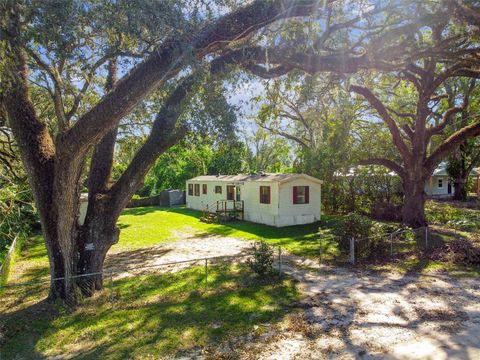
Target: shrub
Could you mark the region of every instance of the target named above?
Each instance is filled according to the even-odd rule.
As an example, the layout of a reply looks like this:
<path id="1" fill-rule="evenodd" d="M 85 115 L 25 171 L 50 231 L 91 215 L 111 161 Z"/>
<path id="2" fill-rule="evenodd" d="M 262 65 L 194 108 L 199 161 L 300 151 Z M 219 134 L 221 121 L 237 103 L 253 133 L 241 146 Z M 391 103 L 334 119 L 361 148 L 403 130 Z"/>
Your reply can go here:
<path id="1" fill-rule="evenodd" d="M 390 202 L 383 201 L 379 200 L 381 201 L 376 201 L 372 204 L 371 215 L 374 219 L 382 221 L 402 221 L 402 216 L 401 205 L 394 204 Z"/>
<path id="2" fill-rule="evenodd" d="M 355 213 L 351 213 L 344 217 L 343 225 L 338 236 L 339 246 L 340 250 L 345 253 L 349 253 L 350 249 L 350 239 L 355 238 L 355 257 L 359 259 L 365 259 L 380 258 L 385 256 L 388 254 L 390 247 L 389 239 L 387 234 L 394 231 L 394 227 L 392 226 L 374 221 L 368 217 Z"/>
<path id="3" fill-rule="evenodd" d="M 429 222 L 435 224 L 445 224 L 453 220 L 457 219 L 458 216 L 457 209 L 448 204 L 429 203 L 426 207 L 426 215 Z"/>
<path id="4" fill-rule="evenodd" d="M 265 241 L 255 242 L 253 249 L 253 258 L 249 258 L 247 261 L 249 268 L 254 271 L 257 275 L 262 276 L 269 275 L 273 273 L 273 269 L 274 253 L 273 247 L 264 242 Z"/>
<path id="5" fill-rule="evenodd" d="M 426 205 L 426 213 L 428 221 L 433 224 L 445 225 L 449 227 L 464 231 L 473 232 L 480 230 L 480 218 L 477 211 L 471 209 L 455 207 L 447 203 L 429 201 Z"/>
<path id="6" fill-rule="evenodd" d="M 365 216 L 355 213 L 350 213 L 344 217 L 344 220 L 340 235 L 344 239 L 348 242 L 352 238 L 361 239 L 369 237 L 371 234 L 371 230 L 373 225 L 373 221 L 369 217 Z"/>

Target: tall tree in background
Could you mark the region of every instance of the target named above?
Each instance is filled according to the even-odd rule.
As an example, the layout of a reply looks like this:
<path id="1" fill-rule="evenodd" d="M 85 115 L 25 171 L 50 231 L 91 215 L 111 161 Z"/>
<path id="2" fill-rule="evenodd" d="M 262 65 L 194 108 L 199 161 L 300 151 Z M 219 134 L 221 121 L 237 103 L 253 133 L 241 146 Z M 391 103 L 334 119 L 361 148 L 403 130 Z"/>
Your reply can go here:
<path id="1" fill-rule="evenodd" d="M 455 116 L 447 130 L 451 133 L 453 133 L 470 124 L 474 121 L 476 115 L 480 114 L 480 103 L 479 99 L 480 93 L 480 89 L 477 78 L 469 80 L 461 79 L 452 83 L 448 82 L 444 83 L 448 106 L 452 107 L 459 101 L 462 105 L 462 110 Z M 450 154 L 448 158 L 447 171 L 454 183 L 454 199 L 463 201 L 467 200 L 468 190 L 467 186 L 470 174 L 475 167 L 480 164 L 480 140 L 478 137 L 463 141 L 457 149 Z"/>
<path id="2" fill-rule="evenodd" d="M 291 155 L 292 155 L 289 144 L 283 138 L 274 135 L 260 128 L 261 129 L 254 129 L 252 135 L 244 131 L 244 141 L 247 146 L 246 160 L 248 165 L 248 171 L 255 173 L 262 171 L 269 172 L 288 172 L 291 168 Z"/>
<path id="3" fill-rule="evenodd" d="M 340 76 L 333 74 L 323 74 L 311 76 L 296 73 L 292 73 L 281 79 L 272 79 L 267 87 L 267 91 L 262 99 L 263 103 L 257 121 L 259 126 L 275 135 L 285 138 L 296 150 L 295 171 L 302 172 L 321 178 L 324 182 L 325 196 L 323 197 L 324 205 L 332 211 L 337 212 L 340 200 L 339 183 L 336 174 L 349 169 L 355 161 L 352 157 L 352 147 L 357 119 L 363 111 L 363 106 L 354 101 L 346 89 L 346 81 Z"/>
<path id="4" fill-rule="evenodd" d="M 370 157 L 362 160 L 363 164 L 383 165 L 398 174 L 402 180 L 404 192 L 403 221 L 408 225 L 415 227 L 426 225 L 424 210 L 425 199 L 424 188 L 425 183 L 439 163 L 463 142 L 480 134 L 480 119 L 476 115 L 471 124 L 459 129 L 437 145 L 432 139 L 444 137 L 446 128 L 452 121 L 454 115 L 462 110 L 461 104 L 446 109 L 440 115 L 437 110 L 443 84 L 451 78 L 478 78 L 480 74 L 478 58 L 480 50 L 476 30 L 472 27 L 458 24 L 455 19 L 441 4 L 412 1 L 387 13 L 391 15 L 404 11 L 402 25 L 394 29 L 380 30 L 385 25 L 369 26 L 374 34 L 360 35 L 356 32 L 346 31 L 351 23 L 347 21 L 327 27 L 331 34 L 340 31 L 337 43 L 348 43 L 349 51 L 337 49 L 344 54 L 340 64 L 336 63 L 339 59 L 324 53 L 337 45 L 331 41 L 334 37 L 318 37 L 309 49 L 296 54 L 291 48 L 285 54 L 274 50 L 264 51 L 254 48 L 250 50 L 250 63 L 244 66 L 253 73 L 268 79 L 298 69 L 311 74 L 323 71 L 360 73 L 371 74 L 374 78 L 369 82 L 362 77 L 351 78 L 359 84 L 350 86 L 351 91 L 360 95 L 376 112 L 371 115 L 380 119 L 390 134 L 392 143 L 398 153 L 393 159 L 381 154 L 374 154 Z M 405 108 L 396 108 L 390 103 L 404 95 L 396 90 L 408 88 L 407 92 L 414 95 L 414 107 L 405 103 Z M 377 90 L 382 87 L 382 81 L 376 78 L 389 79 L 390 88 L 381 94 Z M 260 59 L 264 61 L 268 56 L 268 68 L 255 63 Z M 404 21 L 410 17 L 412 21 L 407 25 Z M 240 56 L 232 52 L 231 57 Z"/>

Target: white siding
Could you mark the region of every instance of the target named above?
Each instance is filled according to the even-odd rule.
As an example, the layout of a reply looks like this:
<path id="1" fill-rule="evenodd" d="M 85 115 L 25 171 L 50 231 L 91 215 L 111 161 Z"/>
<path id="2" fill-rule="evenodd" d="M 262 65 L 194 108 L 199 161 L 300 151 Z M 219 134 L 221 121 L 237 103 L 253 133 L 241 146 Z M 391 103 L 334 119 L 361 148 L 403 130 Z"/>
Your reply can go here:
<path id="1" fill-rule="evenodd" d="M 305 179 L 297 179 L 280 185 L 280 195 L 279 214 L 277 220 L 277 226 L 282 226 L 311 223 L 320 220 L 321 214 L 321 186 L 319 183 Z M 309 204 L 293 204 L 293 186 L 309 186 Z"/>
<path id="2" fill-rule="evenodd" d="M 454 191 L 454 187 L 452 183 L 451 187 L 451 192 L 449 195 L 448 191 L 448 187 L 449 177 L 447 176 L 433 176 L 425 185 L 425 193 L 430 196 L 448 196 L 452 195 Z M 444 186 L 440 187 L 439 188 L 439 179 L 441 179 Z"/>
<path id="3" fill-rule="evenodd" d="M 192 209 L 203 210 L 209 205 L 213 205 L 217 200 L 226 200 L 226 185 L 235 185 L 240 188 L 241 195 L 240 199 L 244 201 L 244 219 L 248 221 L 265 224 L 278 227 L 311 223 L 320 220 L 321 184 L 306 178 L 301 178 L 283 183 L 276 181 L 249 181 L 234 183 L 226 181 L 198 180 L 191 180 L 187 181 L 186 192 L 186 206 Z M 309 186 L 309 204 L 293 204 L 293 186 Z M 260 186 L 270 186 L 270 204 L 266 204 L 260 203 Z M 198 196 L 188 194 L 188 184 L 200 184 L 200 195 Z M 214 194 L 215 186 L 222 186 L 222 194 Z M 207 194 L 202 194 L 202 185 L 207 183 Z"/>
<path id="4" fill-rule="evenodd" d="M 81 193 L 80 196 L 80 202 L 79 206 L 78 215 L 77 221 L 79 225 L 83 225 L 85 220 L 88 206 L 88 193 Z"/>
<path id="5" fill-rule="evenodd" d="M 186 206 L 193 209 L 198 210 L 203 210 L 217 201 L 226 199 L 226 187 L 227 183 L 219 181 L 218 182 L 212 181 L 192 181 L 188 180 L 186 188 Z M 200 196 L 189 195 L 188 190 L 188 184 L 200 184 Z M 222 186 L 222 194 L 214 194 L 215 186 Z M 202 184 L 207 184 L 207 194 L 202 194 Z"/>
<path id="6" fill-rule="evenodd" d="M 267 182 L 261 181 L 259 182 L 245 182 L 243 188 L 242 199 L 244 200 L 245 214 L 244 212 L 245 220 L 274 226 L 276 225 L 275 220 L 278 213 L 278 182 Z M 266 204 L 260 203 L 260 186 L 270 186 L 270 204 Z"/>

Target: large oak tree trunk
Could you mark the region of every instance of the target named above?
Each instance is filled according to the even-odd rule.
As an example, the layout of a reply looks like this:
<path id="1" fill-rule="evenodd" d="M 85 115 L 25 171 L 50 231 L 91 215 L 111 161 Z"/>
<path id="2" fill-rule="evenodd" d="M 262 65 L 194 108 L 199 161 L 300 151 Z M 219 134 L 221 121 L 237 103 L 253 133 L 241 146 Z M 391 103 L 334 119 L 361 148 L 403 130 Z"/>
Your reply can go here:
<path id="1" fill-rule="evenodd" d="M 454 180 L 454 191 L 453 198 L 454 200 L 465 201 L 467 200 L 467 186 L 468 176 L 464 177 L 456 177 Z"/>
<path id="2" fill-rule="evenodd" d="M 106 255 L 112 245 L 118 242 L 119 236 L 119 229 L 114 225 L 118 217 L 112 212 L 108 205 L 109 197 L 107 196 L 98 195 L 96 199 L 89 204 L 90 211 L 89 211 L 78 240 L 79 258 L 78 269 L 78 273 L 85 275 L 79 278 L 77 284 L 85 297 L 92 295 L 94 291 L 103 289 L 103 283 L 104 271 L 103 267 Z"/>
<path id="3" fill-rule="evenodd" d="M 404 202 L 402 210 L 402 217 L 403 223 L 411 227 L 416 228 L 424 226 L 427 224 L 424 208 L 425 204 L 425 198 L 424 187 L 425 181 L 422 179 L 418 180 L 410 181 L 404 181 Z"/>

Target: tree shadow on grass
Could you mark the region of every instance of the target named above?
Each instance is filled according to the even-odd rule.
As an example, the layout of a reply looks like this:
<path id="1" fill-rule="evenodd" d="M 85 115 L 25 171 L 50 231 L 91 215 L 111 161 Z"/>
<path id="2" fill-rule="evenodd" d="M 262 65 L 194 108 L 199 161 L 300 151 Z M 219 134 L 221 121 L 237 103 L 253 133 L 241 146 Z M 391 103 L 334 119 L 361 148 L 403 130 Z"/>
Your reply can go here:
<path id="1" fill-rule="evenodd" d="M 252 331 L 254 325 L 267 322 L 271 324 L 281 319 L 287 310 L 288 305 L 297 299 L 297 292 L 290 281 L 267 283 L 241 271 L 233 271 L 230 265 L 212 267 L 209 271 L 208 291 L 205 291 L 205 279 L 202 267 L 189 269 L 180 273 L 165 275 L 152 275 L 120 279 L 114 282 L 112 294 L 107 290 L 99 296 L 88 300 L 72 313 L 57 314 L 53 320 L 47 311 L 33 312 L 31 307 L 10 315 L 10 320 L 6 326 L 7 336 L 3 346 L 5 356 L 14 355 L 27 358 L 42 358 L 43 354 L 51 356 L 72 356 L 79 359 L 126 359 L 138 357 L 189 354 L 194 350 L 210 344 L 220 344 L 230 339 Z M 23 325 L 15 331 L 15 324 L 20 321 Z"/>
<path id="2" fill-rule="evenodd" d="M 122 211 L 122 215 L 136 215 L 136 216 L 140 215 L 145 215 L 150 213 L 164 211 L 168 211 L 173 208 L 160 207 L 158 206 L 147 206 L 145 207 L 131 208 L 127 208 Z"/>
<path id="3" fill-rule="evenodd" d="M 280 228 L 272 226 L 245 221 L 239 221 L 209 225 L 202 234 L 206 234 L 222 236 L 229 236 L 236 234 L 240 231 L 249 234 L 248 238 L 253 238 L 264 239 L 273 245 L 286 247 L 289 251 L 298 255 L 310 257 L 318 255 L 322 246 L 318 232 L 319 228 L 334 232 L 340 227 L 341 217 L 324 215 L 321 221 L 309 224 L 280 227 Z M 182 207 L 168 209 L 167 211 L 173 212 L 187 216 L 193 217 L 199 220 L 202 215 L 200 211 L 189 209 Z"/>
<path id="4" fill-rule="evenodd" d="M 0 359 L 46 359 L 48 358 L 35 349 L 35 345 L 51 325 L 51 321 L 55 318 L 57 312 L 52 304 L 48 300 L 44 299 L 27 306 L 24 306 L 15 311 L 6 313 L 0 313 Z M 28 295 L 30 300 L 38 295 L 31 292 Z"/>
<path id="5" fill-rule="evenodd" d="M 171 251 L 171 249 L 159 247 L 149 247 L 147 248 L 143 248 L 115 253 L 108 256 L 105 262 L 104 271 L 107 273 L 111 272 L 120 273 L 126 272 L 132 270 L 144 268 L 153 264 L 159 259 Z"/>

